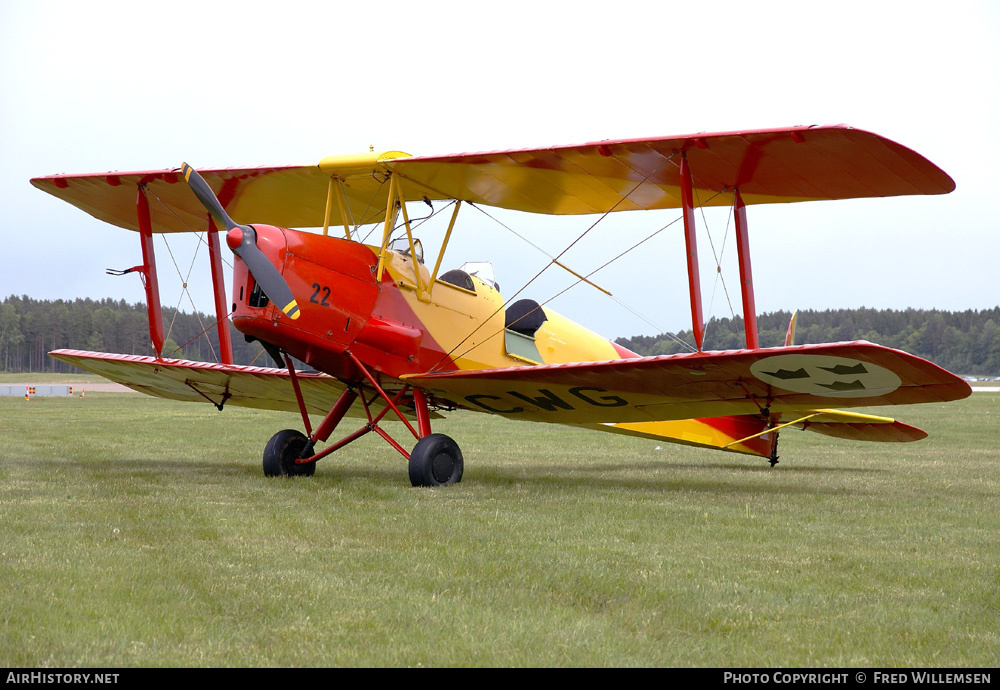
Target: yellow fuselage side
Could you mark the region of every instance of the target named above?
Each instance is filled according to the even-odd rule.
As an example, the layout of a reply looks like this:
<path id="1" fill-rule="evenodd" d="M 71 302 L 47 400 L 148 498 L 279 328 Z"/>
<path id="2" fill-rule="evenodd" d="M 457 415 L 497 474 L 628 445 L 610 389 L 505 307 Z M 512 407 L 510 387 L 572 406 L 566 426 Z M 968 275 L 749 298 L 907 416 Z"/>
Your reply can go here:
<path id="1" fill-rule="evenodd" d="M 395 252 L 387 252 L 385 269 L 396 284 L 406 303 L 427 332 L 453 360 L 459 369 L 488 369 L 531 365 L 525 359 L 508 354 L 505 344 L 505 314 L 503 297 L 494 287 L 471 275 L 475 291 L 437 280 L 428 292 L 430 276 L 426 267 L 418 262 L 419 288 L 413 272 L 413 263 L 409 257 Z M 550 364 L 618 359 L 620 355 L 608 340 L 547 308 L 543 308 L 546 319 L 535 335 L 535 342 L 541 361 L 537 364 Z"/>

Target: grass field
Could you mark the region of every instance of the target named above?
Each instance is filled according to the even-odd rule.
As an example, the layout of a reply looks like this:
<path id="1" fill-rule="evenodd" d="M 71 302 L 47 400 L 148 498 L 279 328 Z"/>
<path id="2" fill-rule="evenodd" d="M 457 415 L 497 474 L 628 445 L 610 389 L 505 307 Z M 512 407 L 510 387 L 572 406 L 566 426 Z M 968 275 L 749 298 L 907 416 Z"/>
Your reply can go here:
<path id="1" fill-rule="evenodd" d="M 443 489 L 410 489 L 403 459 L 377 439 L 366 438 L 321 463 L 313 479 L 265 479 L 260 468 L 261 449 L 275 430 L 299 425 L 294 415 L 166 402 L 138 395 L 88 393 L 86 398 L 0 398 L 0 582 L 0 659 L 9 667 L 126 666 L 537 665 L 708 666 L 997 666 L 1000 661 L 1000 457 L 997 445 L 1000 393 L 978 393 L 959 403 L 898 409 L 899 417 L 931 431 L 931 438 L 915 444 L 851 444 L 795 431 L 782 436 L 782 462 L 772 471 L 766 461 L 602 434 L 460 413 L 435 426 L 460 441 L 467 463 L 463 483 Z"/>

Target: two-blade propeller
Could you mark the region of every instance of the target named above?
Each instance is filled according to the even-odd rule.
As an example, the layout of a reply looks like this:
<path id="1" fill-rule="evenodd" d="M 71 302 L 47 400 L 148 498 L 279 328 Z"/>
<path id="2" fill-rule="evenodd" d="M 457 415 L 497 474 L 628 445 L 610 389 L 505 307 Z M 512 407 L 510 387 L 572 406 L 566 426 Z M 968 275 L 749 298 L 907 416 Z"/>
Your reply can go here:
<path id="1" fill-rule="evenodd" d="M 182 166 L 183 176 L 193 192 L 209 213 L 227 229 L 227 243 L 236 255 L 245 262 L 251 274 L 266 296 L 290 318 L 296 320 L 301 313 L 288 285 L 279 271 L 261 251 L 256 242 L 256 232 L 252 226 L 237 224 L 227 213 L 207 182 L 194 168 L 185 163 Z"/>

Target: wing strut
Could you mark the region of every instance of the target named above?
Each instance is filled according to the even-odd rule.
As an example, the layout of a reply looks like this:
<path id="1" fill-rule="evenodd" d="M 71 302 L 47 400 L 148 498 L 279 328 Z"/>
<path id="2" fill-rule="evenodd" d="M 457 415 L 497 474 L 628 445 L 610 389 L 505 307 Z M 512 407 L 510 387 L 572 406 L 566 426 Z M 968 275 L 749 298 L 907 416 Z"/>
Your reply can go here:
<path id="1" fill-rule="evenodd" d="M 686 156 L 682 156 L 679 175 L 681 191 L 692 319 L 692 331 L 698 351 L 702 351 L 704 332 L 704 322 L 701 293 L 691 170 Z M 756 318 L 756 313 L 746 213 L 746 206 L 737 188 L 734 192 L 734 217 L 736 232 L 743 309 L 747 349 L 760 349 Z"/>
<path id="2" fill-rule="evenodd" d="M 328 183 L 328 187 L 322 235 L 328 236 L 332 206 L 332 202 L 335 194 L 335 192 L 343 225 L 346 239 L 351 240 L 350 228 L 348 220 L 350 212 L 350 208 L 345 197 L 342 178 L 337 175 L 330 175 Z"/>
<path id="3" fill-rule="evenodd" d="M 702 350 L 704 327 L 697 248 L 696 230 L 693 200 L 693 188 L 690 168 L 685 154 L 681 159 L 680 168 L 680 180 L 684 225 L 692 320 L 692 331 L 698 352 Z"/>
<path id="4" fill-rule="evenodd" d="M 136 186 L 136 212 L 139 231 L 143 264 L 121 271 L 107 269 L 110 275 L 122 275 L 132 272 L 140 272 L 146 295 L 149 335 L 156 357 L 162 357 L 165 339 L 160 299 L 153 236 L 153 229 L 146 185 L 151 181 L 148 176 L 142 178 Z M 226 308 L 226 292 L 218 230 L 209 214 L 206 232 L 206 239 L 209 249 L 217 328 L 220 346 L 219 358 L 222 364 L 234 364 L 230 333 L 229 312 Z"/>
<path id="5" fill-rule="evenodd" d="M 381 283 L 383 273 L 384 273 L 389 241 L 394 224 L 397 212 L 396 186 L 398 176 L 395 174 L 390 174 L 389 179 L 389 186 L 387 206 L 382 239 L 380 246 L 379 258 L 376 276 L 377 283 Z"/>
<path id="6" fill-rule="evenodd" d="M 741 285 L 741 290 L 747 349 L 756 349 L 760 347 L 759 342 L 749 244 L 746 208 L 738 189 L 734 193 L 734 216 Z"/>
<path id="7" fill-rule="evenodd" d="M 219 237 L 219 231 L 209 214 L 206 234 L 209 250 L 216 317 L 216 322 L 220 348 L 219 356 L 222 364 L 234 364 L 229 324 L 229 311 L 225 305 L 225 284 L 222 266 L 222 258 Z"/>
<path id="8" fill-rule="evenodd" d="M 452 215 L 435 264 L 428 286 L 428 295 L 432 291 L 437 279 L 440 267 L 452 233 L 462 201 L 456 200 Z"/>
<path id="9" fill-rule="evenodd" d="M 137 188 L 137 212 L 140 234 L 143 261 L 142 272 L 147 301 L 147 308 L 150 339 L 157 357 L 161 357 L 165 338 L 164 334 L 158 284 L 149 205 L 144 184 L 141 181 Z"/>

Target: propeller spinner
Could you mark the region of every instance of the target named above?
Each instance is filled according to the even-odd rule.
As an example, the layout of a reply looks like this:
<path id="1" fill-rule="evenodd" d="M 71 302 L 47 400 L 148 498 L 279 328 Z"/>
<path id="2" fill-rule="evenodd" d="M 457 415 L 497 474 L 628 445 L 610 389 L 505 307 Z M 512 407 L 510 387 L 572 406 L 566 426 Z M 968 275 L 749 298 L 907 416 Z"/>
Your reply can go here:
<path id="1" fill-rule="evenodd" d="M 301 313 L 288 285 L 279 271 L 257 246 L 257 237 L 253 226 L 237 224 L 227 213 L 204 178 L 192 167 L 185 163 L 181 166 L 184 178 L 195 195 L 211 215 L 227 229 L 227 243 L 234 253 L 245 262 L 251 274 L 267 297 L 291 319 L 296 320 Z"/>

